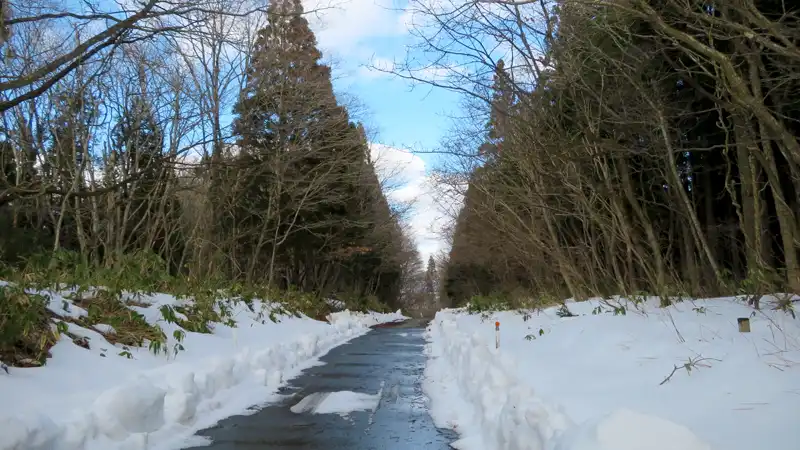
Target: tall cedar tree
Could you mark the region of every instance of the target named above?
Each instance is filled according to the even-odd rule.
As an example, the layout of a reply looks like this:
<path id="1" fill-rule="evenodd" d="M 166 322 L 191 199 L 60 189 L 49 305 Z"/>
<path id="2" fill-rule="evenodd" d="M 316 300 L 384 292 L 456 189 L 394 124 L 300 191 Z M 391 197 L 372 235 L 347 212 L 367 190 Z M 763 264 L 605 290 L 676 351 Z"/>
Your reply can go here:
<path id="1" fill-rule="evenodd" d="M 436 293 L 435 285 L 436 271 L 435 259 L 431 255 L 428 260 L 427 265 L 425 276 L 425 293 L 432 295 Z"/>
<path id="2" fill-rule="evenodd" d="M 271 221 L 266 229 L 277 229 L 277 236 L 286 236 L 279 257 L 290 272 L 298 272 L 297 259 L 304 259 L 306 249 L 292 247 L 296 236 L 287 237 L 297 225 L 308 227 L 312 219 L 307 204 L 321 205 L 315 198 L 317 190 L 310 183 L 320 183 L 320 170 L 324 171 L 321 147 L 332 121 L 338 122 L 333 127 L 340 127 L 342 110 L 337 106 L 330 81 L 330 69 L 318 62 L 321 57 L 314 36 L 302 14 L 302 4 L 296 0 L 282 0 L 271 3 L 268 9 L 268 25 L 259 32 L 248 71 L 247 83 L 234 110 L 237 116 L 234 126 L 241 150 L 238 167 L 234 168 L 232 178 L 237 178 L 245 190 L 238 201 L 240 207 L 233 217 L 236 222 L 222 224 L 227 229 L 247 227 L 256 231 L 264 220 Z M 264 233 L 257 232 L 239 238 L 243 256 L 250 253 Z M 279 252 L 263 251 L 258 247 L 254 253 L 268 255 Z M 271 256 L 264 263 L 271 267 L 273 262 Z M 298 213 L 293 226 L 292 213 Z M 270 251 L 278 244 L 271 241 Z M 266 212 L 263 217 L 253 211 Z"/>
<path id="3" fill-rule="evenodd" d="M 225 227 L 275 231 L 266 240 L 260 231 L 239 238 L 240 255 L 256 254 L 260 267 L 271 267 L 270 281 L 275 277 L 280 286 L 325 293 L 349 291 L 358 295 L 378 294 L 386 303 L 393 303 L 399 295 L 400 271 L 394 248 L 383 243 L 393 240 L 391 223 L 394 219 L 383 196 L 373 167 L 368 161 L 368 146 L 363 128 L 350 122 L 347 111 L 337 103 L 331 82 L 329 67 L 319 63 L 321 54 L 306 20 L 299 0 L 282 0 L 271 3 L 268 12 L 268 25 L 259 33 L 248 73 L 247 84 L 235 109 L 237 116 L 234 126 L 241 152 L 232 170 L 232 181 L 244 189 L 234 200 L 238 204 Z"/>

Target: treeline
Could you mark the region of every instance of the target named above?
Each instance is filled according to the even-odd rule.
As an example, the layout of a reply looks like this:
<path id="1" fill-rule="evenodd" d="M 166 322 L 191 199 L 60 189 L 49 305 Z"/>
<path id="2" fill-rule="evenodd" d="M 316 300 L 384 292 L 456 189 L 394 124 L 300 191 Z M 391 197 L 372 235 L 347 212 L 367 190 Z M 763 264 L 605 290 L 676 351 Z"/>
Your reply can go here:
<path id="1" fill-rule="evenodd" d="M 245 284 L 360 299 L 375 299 L 397 308 L 416 253 L 399 217 L 385 197 L 370 154 L 364 127 L 354 122 L 334 94 L 329 66 L 324 65 L 299 0 L 275 0 L 264 11 L 245 2 L 218 0 L 136 3 L 130 11 L 99 10 L 102 6 L 3 3 L 1 88 L 0 159 L 0 260 L 10 270 L 24 270 L 32 264 L 112 269 L 128 267 L 133 258 L 158 262 L 137 265 L 198 284 Z"/>
<path id="2" fill-rule="evenodd" d="M 473 36 L 470 41 L 431 41 L 443 53 L 469 59 L 479 70 L 459 75 L 461 88 L 467 76 L 489 120 L 476 139 L 465 138 L 453 149 L 470 161 L 465 203 L 456 220 L 443 291 L 457 305 L 477 296 L 584 298 L 597 295 L 641 293 L 700 296 L 739 293 L 800 292 L 800 115 L 800 5 L 790 2 L 742 0 L 730 1 L 563 0 L 557 1 L 475 3 L 464 10 L 426 10 L 440 19 L 437 33 L 447 36 Z M 491 39 L 505 44 L 504 62 L 484 44 Z"/>

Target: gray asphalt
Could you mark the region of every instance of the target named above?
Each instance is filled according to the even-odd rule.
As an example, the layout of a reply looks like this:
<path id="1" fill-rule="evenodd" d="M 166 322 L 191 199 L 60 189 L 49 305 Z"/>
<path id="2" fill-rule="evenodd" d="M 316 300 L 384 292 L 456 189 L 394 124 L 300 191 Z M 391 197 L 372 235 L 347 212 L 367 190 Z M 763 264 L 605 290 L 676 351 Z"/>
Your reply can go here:
<path id="1" fill-rule="evenodd" d="M 281 391 L 288 396 L 281 402 L 265 406 L 256 413 L 246 416 L 235 416 L 222 421 L 217 426 L 197 433 L 213 440 L 213 444 L 192 449 L 231 450 L 290 450 L 306 449 L 389 450 L 412 449 L 439 450 L 449 449 L 449 443 L 457 439 L 453 431 L 436 429 L 426 409 L 426 401 L 421 386 L 425 362 L 423 333 L 426 322 L 422 320 L 412 320 L 402 324 L 375 328 L 368 333 L 332 350 L 320 360 L 326 364 L 311 368 L 293 380 Z M 345 418 L 335 414 L 294 413 L 289 409 L 306 396 L 313 394 L 320 396 L 337 391 L 351 391 L 368 394 L 382 394 L 375 410 L 352 412 Z"/>

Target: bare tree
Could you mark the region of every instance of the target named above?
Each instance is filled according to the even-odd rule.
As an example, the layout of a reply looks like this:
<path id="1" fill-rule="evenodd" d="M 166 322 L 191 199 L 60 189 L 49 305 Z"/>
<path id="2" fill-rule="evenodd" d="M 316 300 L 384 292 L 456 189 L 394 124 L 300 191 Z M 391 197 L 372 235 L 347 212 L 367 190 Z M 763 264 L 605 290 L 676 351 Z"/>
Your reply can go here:
<path id="1" fill-rule="evenodd" d="M 466 282 L 476 284 L 471 293 L 513 289 L 515 282 L 541 292 L 577 297 L 644 290 L 660 294 L 732 292 L 731 276 L 749 291 L 785 287 L 797 291 L 798 217 L 797 135 L 792 123 L 795 108 L 783 89 L 793 83 L 797 52 L 790 44 L 798 29 L 797 10 L 772 11 L 747 0 L 709 9 L 693 9 L 686 2 L 606 1 L 578 0 L 558 3 L 541 0 L 415 3 L 415 24 L 420 46 L 390 70 L 402 77 L 466 94 L 468 127 L 462 127 L 441 149 L 457 162 L 438 174 L 444 190 L 462 193 L 469 175 L 464 207 L 458 212 L 447 270 L 452 281 L 460 271 L 472 271 Z M 770 229 L 779 233 L 779 239 L 769 238 Z M 742 250 L 747 262 L 738 260 Z"/>

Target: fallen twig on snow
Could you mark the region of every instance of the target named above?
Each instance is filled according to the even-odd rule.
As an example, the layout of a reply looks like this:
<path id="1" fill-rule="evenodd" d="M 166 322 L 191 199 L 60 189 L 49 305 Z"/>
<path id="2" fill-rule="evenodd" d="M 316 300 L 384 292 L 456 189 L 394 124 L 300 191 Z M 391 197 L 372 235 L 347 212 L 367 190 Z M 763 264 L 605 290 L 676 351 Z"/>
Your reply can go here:
<path id="1" fill-rule="evenodd" d="M 681 365 L 675 365 L 672 371 L 659 385 L 662 385 L 669 381 L 676 372 L 681 369 L 685 369 L 689 375 L 693 367 L 710 367 L 710 364 L 700 364 L 706 361 L 720 361 L 722 360 L 711 358 L 704 358 L 699 356 L 694 358 L 689 358 L 688 362 Z"/>

